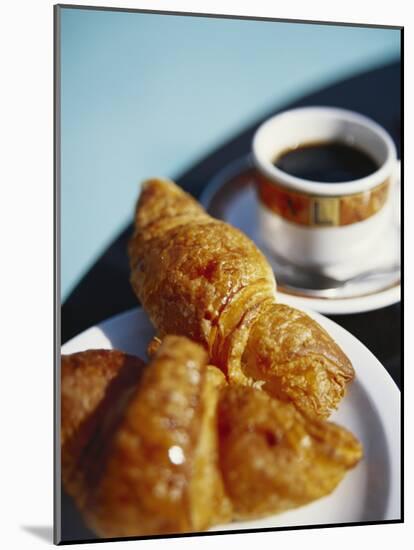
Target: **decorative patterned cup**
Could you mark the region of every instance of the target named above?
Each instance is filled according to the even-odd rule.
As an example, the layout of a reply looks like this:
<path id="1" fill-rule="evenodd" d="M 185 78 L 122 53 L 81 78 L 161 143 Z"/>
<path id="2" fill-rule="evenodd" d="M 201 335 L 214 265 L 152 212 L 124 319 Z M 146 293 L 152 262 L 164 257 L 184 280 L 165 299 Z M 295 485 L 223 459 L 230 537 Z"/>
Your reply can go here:
<path id="1" fill-rule="evenodd" d="M 297 265 L 315 268 L 321 268 L 354 260 L 369 252 L 371 244 L 381 236 L 381 231 L 385 230 L 390 214 L 390 190 L 396 178 L 397 159 L 395 145 L 387 132 L 371 119 L 354 112 L 337 108 L 317 107 L 306 107 L 283 112 L 269 119 L 258 128 L 253 139 L 253 157 L 257 170 L 257 189 L 259 200 L 259 220 L 261 236 L 267 247 L 274 253 Z M 332 184 L 302 179 L 282 171 L 273 164 L 274 159 L 281 153 L 295 146 L 310 143 L 333 141 L 346 143 L 371 155 L 378 165 L 378 169 L 365 178 Z"/>

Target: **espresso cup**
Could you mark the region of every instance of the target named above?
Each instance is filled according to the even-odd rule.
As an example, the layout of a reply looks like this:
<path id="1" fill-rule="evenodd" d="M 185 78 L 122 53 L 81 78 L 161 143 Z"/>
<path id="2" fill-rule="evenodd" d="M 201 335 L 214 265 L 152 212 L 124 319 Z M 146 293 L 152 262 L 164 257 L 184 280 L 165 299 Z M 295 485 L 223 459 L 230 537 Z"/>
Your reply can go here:
<path id="1" fill-rule="evenodd" d="M 256 167 L 257 179 L 256 184 L 259 201 L 259 228 L 262 241 L 271 252 L 295 265 L 318 269 L 357 260 L 369 252 L 372 245 L 386 228 L 391 212 L 389 200 L 391 189 L 397 177 L 397 163 L 396 148 L 389 134 L 379 125 L 365 116 L 344 109 L 323 107 L 304 107 L 283 112 L 269 119 L 258 128 L 253 138 L 253 159 Z M 367 176 L 349 181 L 331 183 L 303 179 L 283 171 L 274 165 L 274 160 L 285 151 L 310 143 L 345 143 L 365 153 L 373 159 L 378 168 Z"/>

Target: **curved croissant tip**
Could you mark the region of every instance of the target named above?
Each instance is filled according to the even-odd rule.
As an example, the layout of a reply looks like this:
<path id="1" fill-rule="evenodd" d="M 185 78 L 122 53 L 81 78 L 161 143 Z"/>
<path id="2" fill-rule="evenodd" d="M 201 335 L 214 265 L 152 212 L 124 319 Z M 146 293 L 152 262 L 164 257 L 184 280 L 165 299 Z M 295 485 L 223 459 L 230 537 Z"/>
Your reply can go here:
<path id="1" fill-rule="evenodd" d="M 152 177 L 147 179 L 142 182 L 142 189 L 144 189 L 153 186 L 153 185 L 166 184 L 169 186 L 176 186 L 175 182 L 172 180 L 168 178 L 164 177 Z"/>

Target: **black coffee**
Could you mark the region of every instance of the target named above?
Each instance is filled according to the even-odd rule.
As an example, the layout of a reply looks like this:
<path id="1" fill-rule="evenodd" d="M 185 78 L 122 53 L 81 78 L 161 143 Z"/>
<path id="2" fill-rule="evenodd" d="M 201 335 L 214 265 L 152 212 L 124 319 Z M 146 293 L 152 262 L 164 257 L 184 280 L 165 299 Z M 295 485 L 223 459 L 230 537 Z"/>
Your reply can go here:
<path id="1" fill-rule="evenodd" d="M 369 175 L 378 169 L 378 165 L 374 159 L 369 155 L 361 150 L 340 142 L 322 142 L 320 143 L 309 143 L 284 152 L 275 159 L 274 165 L 285 172 L 303 179 L 325 183 L 337 183 L 355 180 Z"/>

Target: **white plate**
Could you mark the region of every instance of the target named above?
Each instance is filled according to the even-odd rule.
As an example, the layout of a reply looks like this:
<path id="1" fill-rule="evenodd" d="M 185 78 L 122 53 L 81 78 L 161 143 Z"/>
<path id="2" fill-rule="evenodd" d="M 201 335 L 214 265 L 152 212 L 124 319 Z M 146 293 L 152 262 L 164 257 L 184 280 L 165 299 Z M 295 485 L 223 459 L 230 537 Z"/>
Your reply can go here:
<path id="1" fill-rule="evenodd" d="M 316 525 L 361 522 L 373 522 L 400 519 L 400 392 L 385 369 L 365 346 L 339 325 L 316 313 L 307 311 L 309 315 L 319 322 L 339 344 L 353 363 L 356 373 L 356 378 L 336 413 L 330 418 L 352 431 L 362 443 L 364 448 L 364 458 L 356 468 L 350 472 L 332 494 L 310 504 L 288 512 L 254 521 L 238 522 L 213 527 L 214 531 L 227 530 L 273 528 L 291 526 Z M 119 349 L 146 359 L 146 345 L 155 333 L 143 309 L 134 309 L 110 319 L 85 331 L 62 346 L 62 353 L 71 353 L 93 348 Z"/>
<path id="2" fill-rule="evenodd" d="M 200 201 L 212 216 L 223 220 L 238 228 L 251 238 L 267 257 L 273 268 L 277 279 L 277 274 L 293 268 L 293 266 L 287 266 L 268 252 L 262 244 L 258 231 L 257 214 L 257 199 L 252 176 L 252 165 L 249 157 L 244 157 L 235 161 L 223 169 L 207 186 L 200 197 Z M 363 278 L 336 289 L 323 297 L 313 296 L 305 291 L 284 288 L 282 284 L 278 285 L 279 294 L 288 295 L 291 304 L 299 308 L 309 308 L 327 314 L 345 314 L 363 312 L 381 308 L 399 302 L 401 298 L 400 273 L 397 268 L 396 272 L 373 278 L 369 277 Z M 330 268 L 325 274 L 341 280 L 365 272 L 380 270 L 385 266 L 400 265 L 401 234 L 400 221 L 400 184 L 398 180 L 391 195 L 392 209 L 389 226 L 379 237 L 369 256 L 360 261 Z"/>

